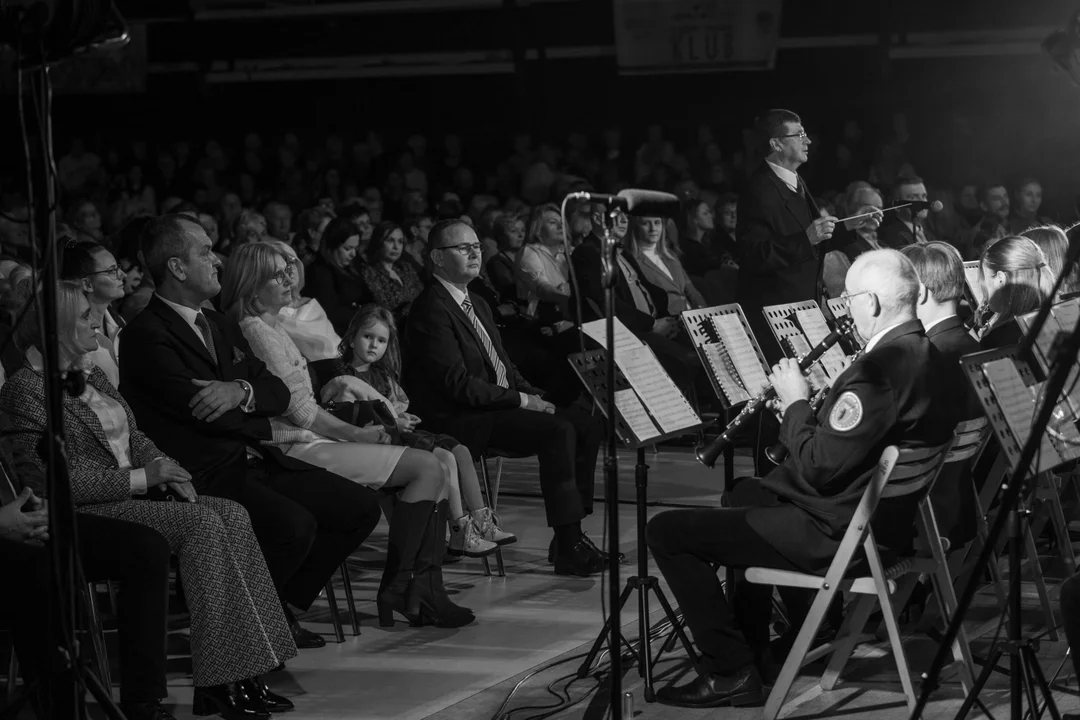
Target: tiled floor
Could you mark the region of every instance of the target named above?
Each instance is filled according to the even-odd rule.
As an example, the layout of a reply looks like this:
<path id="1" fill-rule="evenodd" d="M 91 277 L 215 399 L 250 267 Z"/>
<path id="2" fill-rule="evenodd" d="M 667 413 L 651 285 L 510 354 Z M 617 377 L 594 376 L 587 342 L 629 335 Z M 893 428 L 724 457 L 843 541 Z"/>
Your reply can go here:
<path id="1" fill-rule="evenodd" d="M 302 620 L 328 637 L 327 648 L 302 652 L 283 673 L 268 676 L 275 690 L 292 698 L 298 707 L 291 720 L 448 718 L 491 718 L 512 688 L 526 673 L 556 659 L 585 651 L 602 624 L 601 599 L 608 600 L 603 580 L 554 577 L 545 559 L 550 532 L 544 525 L 542 502 L 535 496 L 535 464 L 531 461 L 506 461 L 500 507 L 504 527 L 518 534 L 519 542 L 505 551 L 507 578 L 483 577 L 479 561 L 467 560 L 448 567 L 448 579 L 457 601 L 476 610 L 478 623 L 459 630 L 379 628 L 373 616 L 380 555 L 372 550 L 359 553 L 353 558 L 353 582 L 363 622 L 359 638 L 348 635 L 344 644 L 334 644 L 325 601 Z M 797 717 L 874 717 L 878 720 L 899 720 L 908 716 L 892 661 L 884 645 L 862 645 L 858 652 L 865 660 L 852 663 L 851 679 L 827 694 L 814 689 L 813 677 L 800 677 L 792 696 L 800 700 Z M 659 455 L 650 454 L 649 501 L 670 504 L 715 504 L 723 476 L 698 465 L 689 451 L 666 449 Z M 691 712 L 644 704 L 637 672 L 631 667 L 625 674 L 624 689 L 634 694 L 636 716 L 646 718 L 758 718 L 760 709 Z M 510 707 L 552 704 L 555 697 L 544 690 L 551 681 L 574 671 L 577 661 L 540 673 L 521 686 Z M 579 703 L 555 718 L 603 717 L 607 691 L 586 695 L 595 680 L 577 681 L 567 694 Z M 180 670 L 170 680 L 170 705 L 180 720 L 191 718 L 191 687 Z M 934 696 L 925 718 L 952 717 L 962 697 L 958 684 L 948 684 Z M 619 536 L 630 561 L 637 561 L 635 509 L 630 503 L 620 505 Z M 633 454 L 620 453 L 620 496 L 624 503 L 634 498 Z M 1007 679 L 996 675 L 985 698 L 1002 717 L 1007 713 Z M 663 685 L 685 671 L 684 655 L 677 650 L 657 667 Z M 911 643 L 911 667 L 921 669 L 927 665 L 935 644 L 923 639 Z M 1065 645 L 1043 642 L 1039 653 L 1050 675 L 1058 667 Z M 598 543 L 604 532 L 603 504 L 597 504 L 597 514 L 587 519 L 586 529 Z M 1076 711 L 1079 704 L 1075 695 L 1059 693 L 1061 710 Z M 384 545 L 385 525 L 371 538 L 374 548 Z M 632 602 L 621 619 L 628 624 L 637 619 Z M 738 458 L 737 474 L 748 474 L 749 459 Z M 989 638 L 975 645 L 976 653 L 987 651 Z M 982 608 L 979 619 L 989 618 L 990 608 Z M 634 564 L 623 566 L 624 576 L 634 571 Z M 628 637 L 637 637 L 633 624 L 628 626 Z M 1066 683 L 1075 690 L 1077 681 L 1071 677 Z M 650 516 L 663 508 L 649 507 Z"/>

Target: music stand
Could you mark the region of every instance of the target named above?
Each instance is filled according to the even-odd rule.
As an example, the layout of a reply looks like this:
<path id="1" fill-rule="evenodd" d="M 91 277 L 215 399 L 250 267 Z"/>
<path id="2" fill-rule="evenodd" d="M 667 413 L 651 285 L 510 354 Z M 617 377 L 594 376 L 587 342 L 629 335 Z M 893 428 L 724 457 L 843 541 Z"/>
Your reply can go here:
<path id="1" fill-rule="evenodd" d="M 963 264 L 966 294 L 973 310 L 977 309 L 984 303 L 986 299 L 983 295 L 983 290 L 981 282 L 981 270 L 980 261 L 965 261 Z"/>
<path id="2" fill-rule="evenodd" d="M 654 659 L 651 655 L 651 624 L 648 592 L 655 593 L 667 617 L 692 661 L 696 664 L 697 657 L 657 579 L 649 574 L 648 553 L 645 536 L 647 499 L 647 476 L 648 466 L 645 461 L 645 447 L 702 428 L 702 422 L 663 434 L 657 422 L 654 428 L 656 434 L 639 437 L 621 412 L 616 408 L 614 414 L 608 404 L 609 390 L 605 349 L 569 355 L 571 365 L 599 408 L 612 423 L 619 438 L 625 446 L 636 450 L 637 462 L 635 469 L 638 555 L 637 574 L 628 578 L 619 598 L 619 611 L 625 604 L 633 591 L 637 590 L 639 618 L 639 646 L 636 652 L 639 665 L 639 673 L 644 679 L 644 699 L 651 704 L 655 699 L 652 674 L 654 667 L 664 650 L 663 646 Z M 619 613 L 612 612 L 578 670 L 578 678 L 586 678 L 595 659 L 608 636 Z M 630 383 L 620 369 L 616 368 L 614 393 L 634 392 Z M 612 643 L 611 655 L 619 654 L 620 649 L 616 643 Z M 640 397 L 634 393 L 643 407 L 648 408 Z"/>
<path id="3" fill-rule="evenodd" d="M 828 334 L 829 328 L 821 309 L 813 300 L 769 306 L 763 307 L 763 313 L 778 344 L 789 358 L 798 358 L 807 353 Z M 845 368 L 842 350 L 830 348 L 810 370 L 812 380 L 815 387 L 824 387 L 832 384 Z"/>

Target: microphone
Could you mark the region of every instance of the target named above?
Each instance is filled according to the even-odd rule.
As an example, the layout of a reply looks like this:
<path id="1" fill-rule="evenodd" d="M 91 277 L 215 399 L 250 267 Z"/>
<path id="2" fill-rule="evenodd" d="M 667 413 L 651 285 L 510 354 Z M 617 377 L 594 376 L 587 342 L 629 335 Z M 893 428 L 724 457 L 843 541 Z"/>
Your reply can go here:
<path id="1" fill-rule="evenodd" d="M 942 211 L 944 207 L 943 203 L 939 200 L 929 201 L 923 201 L 914 200 L 910 201 L 903 201 L 910 206 L 912 213 L 917 213 L 926 210 L 937 213 Z"/>
<path id="2" fill-rule="evenodd" d="M 638 189 L 624 189 L 616 195 L 598 193 L 582 192 L 571 193 L 567 197 L 571 199 L 587 200 L 600 203 L 623 210 L 627 215 L 638 217 L 658 217 L 673 218 L 677 217 L 681 207 L 680 201 L 675 195 L 663 192 Z"/>

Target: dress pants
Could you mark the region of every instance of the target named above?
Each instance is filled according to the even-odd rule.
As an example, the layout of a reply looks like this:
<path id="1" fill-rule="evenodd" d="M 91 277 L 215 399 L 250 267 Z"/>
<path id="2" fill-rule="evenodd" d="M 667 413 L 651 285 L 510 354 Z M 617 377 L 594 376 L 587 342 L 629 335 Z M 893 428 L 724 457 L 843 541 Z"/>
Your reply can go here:
<path id="1" fill-rule="evenodd" d="M 597 457 L 604 433 L 603 420 L 576 405 L 565 408 L 559 408 L 552 414 L 520 409 L 494 411 L 488 447 L 523 454 L 536 454 L 538 458 L 540 481 L 548 525 L 554 527 L 577 522 L 592 512 Z"/>
<path id="2" fill-rule="evenodd" d="M 307 610 L 336 570 L 371 533 L 382 515 L 375 491 L 319 468 L 307 470 L 291 470 L 269 460 L 255 460 L 248 463 L 246 478 L 239 500 L 248 511 L 280 598 L 301 610 Z"/>
<path id="3" fill-rule="evenodd" d="M 170 547 L 164 537 L 150 527 L 111 518 L 79 514 L 77 520 L 77 543 L 85 576 L 88 581 L 112 580 L 118 585 L 117 629 L 118 633 L 121 697 L 124 703 L 150 702 L 166 697 L 166 641 Z M 48 685 L 54 666 L 46 636 L 48 621 L 47 588 L 52 584 L 47 549 L 0 540 L 0 564 L 5 576 L 4 589 L 0 596 L 0 627 L 10 627 L 25 683 L 34 689 L 31 696 L 46 718 L 50 716 L 47 703 L 54 696 Z M 83 642 L 83 652 L 89 652 L 90 644 Z"/>
<path id="4" fill-rule="evenodd" d="M 1060 592 L 1060 607 L 1064 632 L 1072 652 L 1071 655 L 1075 670 L 1080 676 L 1080 574 L 1074 574 L 1062 584 Z"/>

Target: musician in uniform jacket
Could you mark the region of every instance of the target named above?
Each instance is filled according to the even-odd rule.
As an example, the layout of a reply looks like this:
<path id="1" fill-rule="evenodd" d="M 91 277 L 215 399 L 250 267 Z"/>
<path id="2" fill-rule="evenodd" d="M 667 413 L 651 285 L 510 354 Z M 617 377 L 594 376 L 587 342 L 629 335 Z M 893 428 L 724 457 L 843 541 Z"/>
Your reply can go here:
<path id="1" fill-rule="evenodd" d="M 765 160 L 748 178 L 746 190 L 740 197 L 736 238 L 741 259 L 738 287 L 738 299 L 767 360 L 774 362 L 783 356 L 761 312 L 763 306 L 821 299 L 824 255 L 832 248 L 830 243 L 837 219 L 819 210 L 805 183 L 796 172 L 807 159 L 811 142 L 798 115 L 788 110 L 774 109 L 766 112 L 755 121 L 755 131 L 766 155 Z"/>
<path id="2" fill-rule="evenodd" d="M 682 610 L 702 657 L 698 676 L 686 686 L 665 688 L 658 693 L 659 701 L 688 708 L 759 703 L 764 692 L 758 666 L 764 659 L 769 637 L 770 587 L 740 583 L 734 595 L 739 612 L 732 614 L 713 565 L 739 569 L 760 566 L 804 572 L 822 572 L 830 562 L 886 446 L 931 447 L 949 442 L 955 425 L 952 409 L 944 402 L 946 375 L 940 356 L 927 339 L 914 309 L 920 286 L 912 264 L 894 250 L 877 250 L 860 255 L 846 275 L 844 296 L 859 334 L 868 339 L 863 354 L 839 377 L 816 415 L 808 402 L 811 392 L 795 361 L 783 360 L 774 367 L 770 380 L 777 393 L 776 411 L 782 414 L 780 438 L 790 455 L 761 480 L 747 479 L 738 484 L 723 509 L 672 510 L 655 516 L 647 526 L 647 543 Z M 875 536 L 888 556 L 910 544 L 916 507 L 900 502 L 882 514 L 890 520 L 886 527 L 875 521 Z"/>

